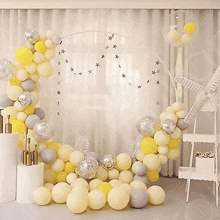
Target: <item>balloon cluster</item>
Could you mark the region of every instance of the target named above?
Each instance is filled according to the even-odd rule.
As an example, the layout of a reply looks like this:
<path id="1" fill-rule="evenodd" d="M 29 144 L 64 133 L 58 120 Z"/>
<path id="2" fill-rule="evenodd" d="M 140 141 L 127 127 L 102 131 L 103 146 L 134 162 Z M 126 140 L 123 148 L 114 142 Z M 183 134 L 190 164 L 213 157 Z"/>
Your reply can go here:
<path id="1" fill-rule="evenodd" d="M 183 28 L 184 32 L 185 33 L 180 36 L 180 35 L 177 29 L 177 25 L 174 25 L 170 27 L 170 30 L 167 35 L 167 40 L 176 47 L 178 47 L 190 41 L 193 33 L 197 30 L 197 27 L 195 23 L 193 22 L 188 22 L 190 23 L 186 23 Z"/>
<path id="2" fill-rule="evenodd" d="M 51 127 L 47 123 L 42 121 L 46 117 L 43 109 L 36 107 L 40 99 L 39 90 L 39 81 L 40 77 L 45 78 L 49 78 L 53 73 L 53 66 L 50 61 L 55 57 L 56 51 L 56 46 L 60 44 L 61 38 L 57 35 L 55 35 L 50 31 L 43 35 L 39 35 L 37 31 L 33 30 L 27 30 L 25 33 L 25 38 L 27 41 L 26 47 L 21 47 L 16 50 L 15 55 L 16 61 L 13 63 L 5 59 L 0 61 L 0 79 L 4 80 L 8 79 L 8 83 L 6 93 L 0 95 L 0 106 L 5 109 L 2 113 L 5 119 L 9 115 L 11 116 L 12 132 L 16 132 L 19 133 L 19 145 L 21 149 L 23 149 L 24 143 L 24 134 L 28 128 L 29 130 L 29 136 L 31 139 L 31 148 L 40 141 L 45 141 L 51 138 L 53 134 Z"/>

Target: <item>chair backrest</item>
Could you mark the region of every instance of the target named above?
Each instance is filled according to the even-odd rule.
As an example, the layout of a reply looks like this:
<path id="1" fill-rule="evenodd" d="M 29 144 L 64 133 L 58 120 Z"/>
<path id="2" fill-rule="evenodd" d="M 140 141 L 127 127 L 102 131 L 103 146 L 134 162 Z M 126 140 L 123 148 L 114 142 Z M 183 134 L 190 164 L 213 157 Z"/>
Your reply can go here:
<path id="1" fill-rule="evenodd" d="M 217 112 L 217 108 L 216 103 L 209 99 L 204 103 L 204 104 L 200 111 L 205 112 Z"/>

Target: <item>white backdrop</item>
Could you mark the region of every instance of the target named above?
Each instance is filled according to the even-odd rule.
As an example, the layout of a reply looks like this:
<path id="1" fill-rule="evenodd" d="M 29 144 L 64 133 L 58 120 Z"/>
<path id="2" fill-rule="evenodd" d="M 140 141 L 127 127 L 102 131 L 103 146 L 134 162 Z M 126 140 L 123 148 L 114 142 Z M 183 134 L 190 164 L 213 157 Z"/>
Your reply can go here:
<path id="1" fill-rule="evenodd" d="M 115 154 L 126 152 L 128 147 L 140 141 L 142 137 L 137 131 L 136 126 L 138 120 L 147 115 L 159 119 L 159 114 L 175 101 L 174 90 L 166 69 L 167 67 L 174 76 L 177 50 L 166 42 L 164 38 L 164 32 L 168 31 L 170 26 L 170 18 L 179 20 L 180 29 L 184 24 L 184 18 L 170 10 L 153 10 L 81 9 L 76 10 L 1 10 L 0 33 L 1 38 L 0 45 L 0 58 L 6 58 L 13 60 L 13 55 L 16 48 L 25 45 L 24 32 L 29 28 L 33 28 L 44 34 L 49 29 L 62 36 L 62 43 L 58 49 L 56 58 L 53 62 L 55 67 L 55 74 L 50 80 L 40 80 L 41 94 L 40 106 L 46 111 L 46 119 L 53 127 L 55 132 L 54 139 L 59 142 L 73 145 L 82 136 L 87 136 L 91 144 L 90 149 L 99 152 L 101 157 L 108 153 Z M 192 10 L 192 14 L 195 22 L 199 25 L 199 29 L 190 45 L 184 47 L 184 75 L 199 83 L 204 84 L 208 81 L 218 64 L 218 29 L 220 22 L 219 10 Z M 161 170 L 164 175 L 170 175 L 177 174 L 177 170 L 180 163 L 186 164 L 188 160 L 188 148 L 184 146 L 181 159 L 174 163 L 170 162 Z M 183 102 L 190 107 L 195 99 L 195 95 L 183 89 Z M 209 126 L 205 126 L 208 120 L 201 122 L 200 131 L 206 131 Z M 5 90 L 6 86 L 4 82 L 1 82 L 1 93 Z M 160 65 L 155 64 L 159 59 Z"/>

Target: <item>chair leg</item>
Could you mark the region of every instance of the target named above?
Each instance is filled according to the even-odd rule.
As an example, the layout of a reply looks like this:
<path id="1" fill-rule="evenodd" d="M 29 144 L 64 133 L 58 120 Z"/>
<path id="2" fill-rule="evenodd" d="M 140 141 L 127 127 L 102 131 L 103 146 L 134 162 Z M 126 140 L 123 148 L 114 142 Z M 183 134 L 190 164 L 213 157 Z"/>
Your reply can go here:
<path id="1" fill-rule="evenodd" d="M 189 197 L 189 192 L 191 179 L 189 179 L 191 178 L 187 179 L 187 187 L 186 191 L 187 195 L 186 198 L 186 203 L 188 203 Z"/>

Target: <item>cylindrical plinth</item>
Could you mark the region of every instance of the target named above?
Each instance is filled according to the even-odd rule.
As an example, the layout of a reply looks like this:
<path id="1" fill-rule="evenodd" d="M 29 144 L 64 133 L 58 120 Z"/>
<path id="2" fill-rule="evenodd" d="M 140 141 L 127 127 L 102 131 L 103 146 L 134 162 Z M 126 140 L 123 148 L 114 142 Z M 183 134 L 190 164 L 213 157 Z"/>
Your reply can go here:
<path id="1" fill-rule="evenodd" d="M 16 198 L 16 185 L 17 155 L 17 144 L 18 138 L 17 134 L 7 134 L 1 133 L 0 136 L 0 202 L 7 202 L 14 201 Z"/>
<path id="2" fill-rule="evenodd" d="M 33 196 L 33 191 L 37 188 L 41 186 L 43 186 L 43 179 L 44 167 L 44 163 L 38 163 L 40 164 L 28 166 L 21 164 L 20 163 L 17 167 L 17 202 L 20 203 L 25 203 L 27 204 L 34 203 Z"/>

